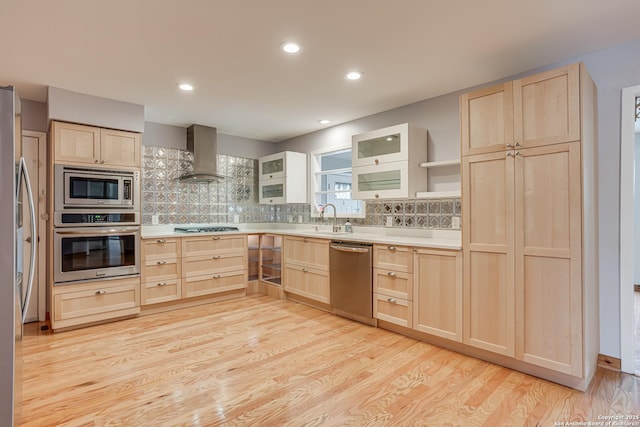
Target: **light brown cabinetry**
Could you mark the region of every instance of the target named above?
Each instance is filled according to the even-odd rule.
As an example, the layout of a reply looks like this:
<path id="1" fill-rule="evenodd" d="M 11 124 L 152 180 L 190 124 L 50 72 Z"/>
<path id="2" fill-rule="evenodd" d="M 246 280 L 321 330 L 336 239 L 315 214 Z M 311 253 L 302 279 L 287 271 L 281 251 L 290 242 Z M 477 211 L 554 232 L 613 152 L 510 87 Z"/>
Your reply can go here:
<path id="1" fill-rule="evenodd" d="M 413 257 L 412 251 L 409 247 L 392 245 L 373 245 L 373 312 L 375 318 L 409 328 L 412 328 L 413 314 Z"/>
<path id="2" fill-rule="evenodd" d="M 462 320 L 463 316 L 462 305 L 462 251 L 457 251 L 433 249 L 416 249 L 414 253 L 413 296 L 414 303 L 413 320 L 413 328 L 419 331 L 456 341 L 462 341 Z"/>
<path id="3" fill-rule="evenodd" d="M 110 166 L 120 168 L 139 168 L 141 164 L 141 142 L 140 133 L 121 131 L 55 121 L 51 125 L 52 129 L 54 152 L 54 162 L 59 163 L 83 166 L 91 165 L 96 166 Z"/>
<path id="4" fill-rule="evenodd" d="M 181 299 L 181 243 L 179 238 L 161 238 L 159 239 L 143 239 L 141 246 L 141 304 L 144 305 L 167 302 Z"/>
<path id="5" fill-rule="evenodd" d="M 209 236 L 188 237 L 182 238 L 182 297 L 187 298 L 213 294 L 230 291 L 247 289 L 247 237 L 242 235 Z"/>
<path id="6" fill-rule="evenodd" d="M 329 277 L 329 240 L 303 237 L 285 236 L 283 248 L 284 253 L 283 258 L 284 267 L 283 274 L 283 288 L 285 292 L 298 295 L 313 300 L 328 304 L 330 303 Z"/>
<path id="7" fill-rule="evenodd" d="M 597 315 L 597 238 L 595 174 L 595 86 L 581 63 L 513 81 L 513 122 L 508 124 L 508 90 L 498 92 L 503 100 L 471 106 L 471 100 L 479 99 L 476 93 L 461 96 L 462 148 L 462 173 L 464 277 L 464 324 L 463 341 L 470 345 L 509 356 L 524 362 L 582 379 L 577 388 L 586 387 L 595 370 L 598 338 Z"/>
<path id="8" fill-rule="evenodd" d="M 54 286 L 52 290 L 52 326 L 54 330 L 76 326 L 95 322 L 99 322 L 123 316 L 134 315 L 140 312 L 140 279 L 136 277 L 121 279 L 90 282 L 85 283 Z"/>

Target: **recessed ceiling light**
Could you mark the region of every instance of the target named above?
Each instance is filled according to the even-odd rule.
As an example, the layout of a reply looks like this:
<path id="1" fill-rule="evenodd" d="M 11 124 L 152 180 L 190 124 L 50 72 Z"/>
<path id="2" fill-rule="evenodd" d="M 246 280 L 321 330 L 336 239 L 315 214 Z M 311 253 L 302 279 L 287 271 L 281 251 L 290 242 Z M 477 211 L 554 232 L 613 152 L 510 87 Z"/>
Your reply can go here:
<path id="1" fill-rule="evenodd" d="M 300 52 L 301 50 L 301 45 L 297 43 L 293 42 L 286 42 L 281 45 L 281 49 L 286 53 L 289 54 L 296 54 Z"/>
<path id="2" fill-rule="evenodd" d="M 179 84 L 178 85 L 179 89 L 180 89 L 183 91 L 193 91 L 194 88 L 193 85 L 186 83 L 181 83 Z"/>
<path id="3" fill-rule="evenodd" d="M 331 121 L 327 119 L 322 119 L 318 120 L 318 123 L 322 125 L 325 125 L 331 123 Z"/>
<path id="4" fill-rule="evenodd" d="M 352 72 L 348 72 L 345 76 L 346 79 L 351 80 L 359 80 L 363 75 L 363 73 L 358 71 L 350 71 Z"/>

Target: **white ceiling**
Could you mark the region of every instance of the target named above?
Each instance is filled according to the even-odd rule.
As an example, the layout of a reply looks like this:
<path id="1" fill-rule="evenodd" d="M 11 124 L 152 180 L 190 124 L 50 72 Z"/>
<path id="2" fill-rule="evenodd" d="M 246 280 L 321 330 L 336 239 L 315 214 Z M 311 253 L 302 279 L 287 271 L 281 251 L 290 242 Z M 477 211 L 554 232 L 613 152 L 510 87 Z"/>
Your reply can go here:
<path id="1" fill-rule="evenodd" d="M 14 84 L 23 98 L 46 101 L 46 85 L 144 105 L 146 121 L 183 126 L 195 123 L 217 127 L 221 133 L 271 141 L 278 141 L 320 129 L 317 119 L 328 118 L 335 124 L 504 77 L 640 37 L 640 0 L 448 0 L 183 0 L 1 0 L 0 13 L 0 84 Z M 296 40 L 303 44 L 302 54 L 287 57 L 277 49 L 284 40 Z M 353 68 L 366 73 L 360 82 L 347 82 L 342 75 Z M 191 81 L 196 88 L 193 93 L 180 93 L 175 86 L 180 81 Z"/>

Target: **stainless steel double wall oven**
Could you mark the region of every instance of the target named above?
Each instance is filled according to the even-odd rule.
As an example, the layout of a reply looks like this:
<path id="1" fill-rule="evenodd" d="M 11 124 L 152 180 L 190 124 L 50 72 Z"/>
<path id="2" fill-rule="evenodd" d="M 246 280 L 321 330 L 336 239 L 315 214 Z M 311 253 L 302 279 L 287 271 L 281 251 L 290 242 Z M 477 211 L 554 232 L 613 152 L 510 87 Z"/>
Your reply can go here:
<path id="1" fill-rule="evenodd" d="M 54 283 L 58 285 L 80 281 L 140 275 L 140 171 L 87 169 L 57 164 L 54 169 Z"/>

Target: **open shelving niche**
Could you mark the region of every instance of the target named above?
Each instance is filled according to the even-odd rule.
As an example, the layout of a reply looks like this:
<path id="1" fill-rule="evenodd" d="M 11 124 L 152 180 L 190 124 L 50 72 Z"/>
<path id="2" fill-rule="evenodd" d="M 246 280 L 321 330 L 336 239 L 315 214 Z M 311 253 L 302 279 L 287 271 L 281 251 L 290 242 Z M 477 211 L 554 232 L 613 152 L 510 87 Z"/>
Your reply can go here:
<path id="1" fill-rule="evenodd" d="M 419 164 L 420 167 L 430 169 L 428 177 L 429 181 L 427 187 L 428 191 L 416 193 L 416 198 L 428 199 L 457 198 L 461 198 L 460 181 L 460 158 L 456 159 L 440 161 L 424 162 Z"/>
<path id="2" fill-rule="evenodd" d="M 282 236 L 277 235 L 263 234 L 260 239 L 260 249 L 259 253 L 260 261 L 260 268 L 259 279 L 264 282 L 279 286 L 282 284 Z"/>

